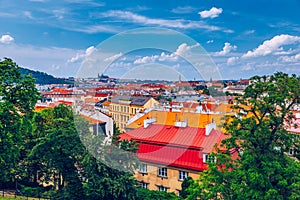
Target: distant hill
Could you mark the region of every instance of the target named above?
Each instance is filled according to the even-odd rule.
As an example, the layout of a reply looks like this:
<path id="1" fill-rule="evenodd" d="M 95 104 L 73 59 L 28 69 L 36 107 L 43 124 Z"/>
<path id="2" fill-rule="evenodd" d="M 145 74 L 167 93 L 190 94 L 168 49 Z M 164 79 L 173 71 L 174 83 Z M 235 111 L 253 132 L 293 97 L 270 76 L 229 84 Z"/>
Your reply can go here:
<path id="1" fill-rule="evenodd" d="M 21 73 L 24 74 L 31 74 L 31 76 L 35 79 L 37 84 L 71 84 L 74 82 L 64 79 L 60 78 L 56 78 L 51 75 L 48 74 L 44 72 L 36 71 L 31 70 L 23 68 L 20 68 Z"/>

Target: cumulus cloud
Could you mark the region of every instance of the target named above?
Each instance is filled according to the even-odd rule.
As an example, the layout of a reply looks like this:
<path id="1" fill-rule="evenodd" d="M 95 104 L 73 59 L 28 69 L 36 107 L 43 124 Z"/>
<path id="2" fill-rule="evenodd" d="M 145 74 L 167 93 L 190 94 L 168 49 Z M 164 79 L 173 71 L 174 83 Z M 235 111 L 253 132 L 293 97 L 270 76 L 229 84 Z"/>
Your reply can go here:
<path id="1" fill-rule="evenodd" d="M 158 55 L 153 55 L 151 56 L 146 56 L 139 58 L 134 61 L 134 64 L 143 64 L 150 63 L 154 62 L 159 59 L 160 56 Z"/>
<path id="2" fill-rule="evenodd" d="M 2 35 L 0 39 L 0 43 L 7 44 L 9 44 L 13 42 L 14 40 L 14 38 L 12 36 L 8 35 Z"/>
<path id="3" fill-rule="evenodd" d="M 289 63 L 299 62 L 300 60 L 300 53 L 297 54 L 292 56 L 282 56 L 278 59 L 284 62 Z"/>
<path id="4" fill-rule="evenodd" d="M 209 40 L 205 43 L 209 44 L 214 42 L 214 40 Z"/>
<path id="5" fill-rule="evenodd" d="M 67 60 L 69 61 L 66 62 L 70 63 L 74 63 L 78 61 L 82 60 L 93 53 L 94 52 L 98 50 L 93 46 L 91 46 L 87 48 L 84 53 L 78 53 L 73 57 Z"/>
<path id="6" fill-rule="evenodd" d="M 260 45 L 255 49 L 251 51 L 249 51 L 241 57 L 245 58 L 249 58 L 253 57 L 264 56 L 276 53 L 277 51 L 277 53 L 283 50 L 283 47 L 281 46 L 293 44 L 297 42 L 300 42 L 300 37 L 298 36 L 293 36 L 285 34 L 281 34 L 283 35 L 278 35 L 273 37 L 272 39 L 264 41 L 263 44 Z"/>
<path id="7" fill-rule="evenodd" d="M 205 10 L 197 13 L 202 17 L 200 18 L 215 18 L 219 16 L 223 11 L 223 9 L 221 8 L 212 7 L 210 10 Z"/>
<path id="8" fill-rule="evenodd" d="M 179 45 L 177 49 L 174 53 L 174 54 L 183 56 L 187 53 L 192 49 L 201 45 L 198 43 L 197 43 L 194 45 L 189 46 L 185 43 L 181 43 L 183 44 Z"/>
<path id="9" fill-rule="evenodd" d="M 215 55 L 223 56 L 227 55 L 231 52 L 237 49 L 237 46 L 236 45 L 232 45 L 228 42 L 225 42 L 222 51 L 216 53 Z"/>
<path id="10" fill-rule="evenodd" d="M 240 57 L 231 57 L 227 59 L 227 65 L 232 65 L 236 64 L 236 63 L 239 58 Z"/>
<path id="11" fill-rule="evenodd" d="M 159 55 L 146 56 L 139 58 L 134 61 L 134 64 L 141 64 L 152 63 L 158 61 L 162 61 L 160 62 L 167 61 L 176 61 L 178 60 L 178 56 L 188 56 L 188 55 L 190 52 L 190 50 L 201 45 L 198 43 L 195 44 L 190 46 L 185 43 L 182 43 L 182 44 L 178 46 L 175 52 L 168 54 L 164 52 L 163 52 Z"/>

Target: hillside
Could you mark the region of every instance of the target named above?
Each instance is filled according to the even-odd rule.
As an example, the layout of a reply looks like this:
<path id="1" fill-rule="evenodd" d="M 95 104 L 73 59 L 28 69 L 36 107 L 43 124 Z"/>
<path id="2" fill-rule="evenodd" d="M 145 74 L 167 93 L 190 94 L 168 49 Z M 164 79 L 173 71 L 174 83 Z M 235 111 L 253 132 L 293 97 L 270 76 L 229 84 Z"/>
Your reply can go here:
<path id="1" fill-rule="evenodd" d="M 21 73 L 24 74 L 31 74 L 31 76 L 35 79 L 37 84 L 72 84 L 72 82 L 71 81 L 60 78 L 56 78 L 51 75 L 48 74 L 44 72 L 36 71 L 31 70 L 23 68 L 20 68 Z"/>

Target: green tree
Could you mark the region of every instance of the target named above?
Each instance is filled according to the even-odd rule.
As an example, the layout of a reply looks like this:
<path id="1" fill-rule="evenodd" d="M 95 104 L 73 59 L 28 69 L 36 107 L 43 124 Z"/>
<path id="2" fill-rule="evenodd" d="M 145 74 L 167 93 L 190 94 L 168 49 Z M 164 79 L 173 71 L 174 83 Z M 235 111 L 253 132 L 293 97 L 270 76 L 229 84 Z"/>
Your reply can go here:
<path id="1" fill-rule="evenodd" d="M 104 139 L 102 135 L 85 134 L 81 135 L 81 139 L 87 148 L 88 152 L 85 156 L 83 163 L 84 168 L 83 175 L 87 181 L 84 184 L 87 199 L 136 199 L 137 194 L 136 189 L 137 182 L 134 179 L 133 174 L 133 170 L 136 169 L 136 164 L 137 160 L 134 153 L 137 149 L 135 142 L 128 141 L 120 142 L 119 139 L 120 132 L 115 125 L 114 128 L 114 136 L 111 143 L 103 143 Z"/>
<path id="2" fill-rule="evenodd" d="M 180 192 L 180 197 L 185 198 L 183 199 L 187 198 L 190 193 L 189 189 L 187 188 L 189 188 L 192 183 L 193 185 L 193 179 L 191 177 L 187 177 L 186 180 L 185 178 L 181 185 L 182 188 Z"/>
<path id="3" fill-rule="evenodd" d="M 211 157 L 217 156 L 217 162 L 215 163 L 213 158 L 209 163 L 209 169 L 200 175 L 200 179 L 189 187 L 190 194 L 188 199 L 193 199 L 197 198 L 204 199 L 294 199 L 300 199 L 300 163 L 286 154 L 290 148 L 299 144 L 299 138 L 285 131 L 290 125 L 293 118 L 292 108 L 296 104 L 300 97 L 300 78 L 295 75 L 290 76 L 286 74 L 278 72 L 270 76 L 256 76 L 250 79 L 252 83 L 247 87 L 243 96 L 237 98 L 235 108 L 241 111 L 235 116 L 230 117 L 225 128 L 231 137 L 222 142 L 224 146 L 222 151 L 218 148 L 216 154 L 212 154 Z M 233 160 L 232 156 L 233 151 L 238 153 L 238 158 Z"/>
<path id="4" fill-rule="evenodd" d="M 84 194 L 83 187 L 78 173 L 80 170 L 80 159 L 84 158 L 85 149 L 81 143 L 80 139 L 74 124 L 73 112 L 70 107 L 65 106 L 61 104 L 57 106 L 53 109 L 42 111 L 47 113 L 51 111 L 50 117 L 51 121 L 48 121 L 49 124 L 45 123 L 44 126 L 46 127 L 35 146 L 33 147 L 29 158 L 33 161 L 35 165 L 38 164 L 43 167 L 44 176 L 39 177 L 41 182 L 47 180 L 50 182 L 54 183 L 55 188 L 58 189 L 56 199 L 84 199 Z M 47 121 L 49 119 L 39 119 L 39 122 Z M 43 115 L 41 116 L 45 117 L 47 116 Z"/>
<path id="5" fill-rule="evenodd" d="M 183 199 L 173 194 L 175 193 L 170 193 L 162 191 L 158 191 L 150 190 L 142 188 L 137 188 L 137 198 L 135 199 L 152 200 L 176 200 Z"/>
<path id="6" fill-rule="evenodd" d="M 20 72 L 20 67 L 10 59 L 4 58 L 0 63 L 0 139 L 0 183 L 7 182 L 13 182 L 18 173 L 17 167 L 20 161 L 20 151 L 23 141 L 22 131 L 30 130 L 30 122 L 28 125 L 28 121 L 32 116 L 32 111 L 40 95 L 34 85 L 34 79 L 27 75 L 22 75 Z"/>

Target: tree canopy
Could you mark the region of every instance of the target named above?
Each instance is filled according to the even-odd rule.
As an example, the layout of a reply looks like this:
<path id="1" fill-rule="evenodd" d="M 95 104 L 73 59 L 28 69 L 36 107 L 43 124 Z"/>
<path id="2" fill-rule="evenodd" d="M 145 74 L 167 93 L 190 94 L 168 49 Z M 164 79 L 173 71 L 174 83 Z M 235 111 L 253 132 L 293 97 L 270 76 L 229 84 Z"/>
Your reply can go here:
<path id="1" fill-rule="evenodd" d="M 291 148 L 299 147 L 299 136 L 290 133 L 286 130 L 292 125 L 294 114 L 292 111 L 293 107 L 299 102 L 300 96 L 300 78 L 295 75 L 290 76 L 283 73 L 278 72 L 270 76 L 256 76 L 251 79 L 251 83 L 245 90 L 244 95 L 237 98 L 235 104 L 235 109 L 240 110 L 237 115 L 229 117 L 225 128 L 230 137 L 222 142 L 224 147 L 217 149 L 217 153 L 211 155 L 217 157 L 217 162 L 213 158 L 209 164 L 209 169 L 200 175 L 200 179 L 189 187 L 189 199 L 193 199 L 197 198 L 204 199 L 290 199 L 300 199 L 300 165 L 298 160 L 289 156 L 288 153 Z M 234 159 L 234 152 L 239 155 Z"/>
<path id="2" fill-rule="evenodd" d="M 26 123 L 32 115 L 32 111 L 39 97 L 39 95 L 34 85 L 34 79 L 27 75 L 22 75 L 20 72 L 20 67 L 10 59 L 6 58 L 0 61 L 0 136 L 0 184 L 14 180 L 17 173 L 17 166 L 20 155 L 20 151 L 22 143 L 22 131 L 31 127 L 25 127 L 30 124 Z"/>

